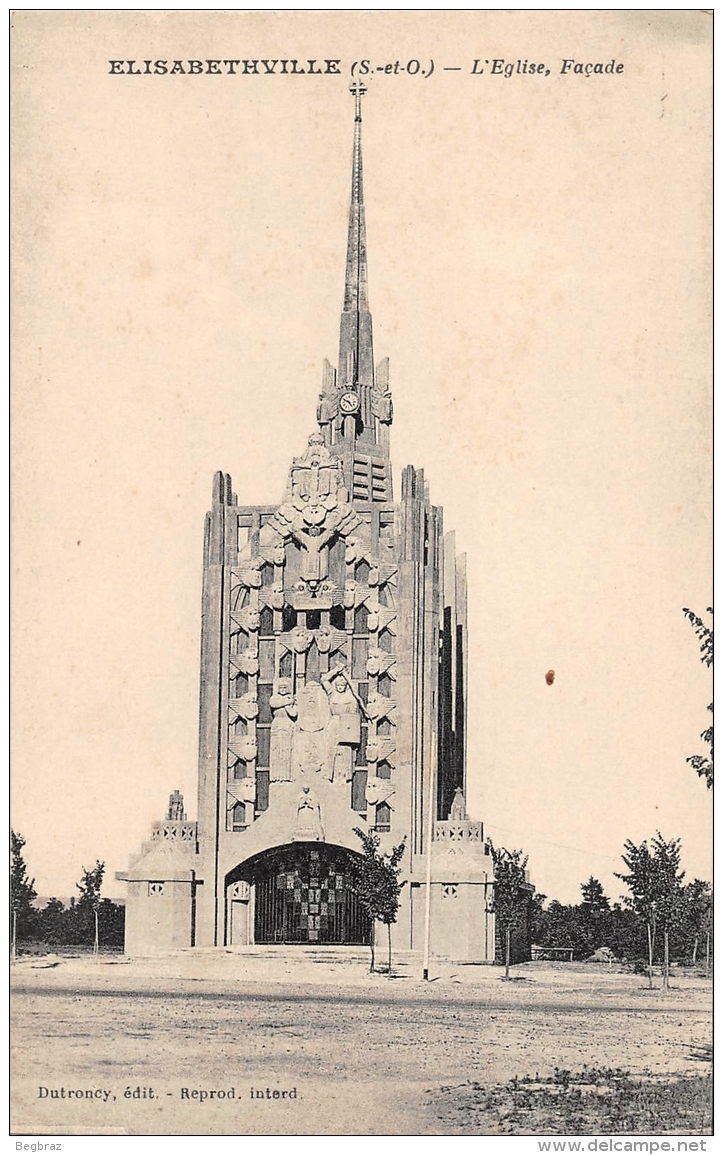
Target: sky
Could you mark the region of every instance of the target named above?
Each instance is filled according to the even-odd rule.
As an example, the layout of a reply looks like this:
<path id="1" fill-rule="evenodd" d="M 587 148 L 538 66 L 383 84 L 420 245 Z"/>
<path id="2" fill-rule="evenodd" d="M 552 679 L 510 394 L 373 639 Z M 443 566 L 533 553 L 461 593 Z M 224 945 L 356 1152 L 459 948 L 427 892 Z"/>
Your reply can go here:
<path id="1" fill-rule="evenodd" d="M 708 722 L 709 676 L 681 608 L 710 606 L 710 300 L 707 36 L 698 13 L 447 13 L 443 27 L 432 13 L 214 14 L 213 36 L 204 13 L 20 13 L 15 55 L 14 705 L 13 824 L 27 839 L 26 857 L 40 895 L 71 895 L 84 865 L 106 861 L 108 896 L 125 890 L 114 878 L 164 813 L 170 791 L 181 788 L 195 818 L 202 537 L 214 470 L 230 471 L 242 505 L 281 500 L 289 464 L 312 432 L 323 357 L 336 360 L 348 207 L 353 103 L 347 91 L 350 61 L 434 58 L 435 76 L 372 75 L 364 109 L 364 178 L 376 356 L 390 356 L 396 493 L 403 465 L 424 467 L 433 498 L 468 559 L 470 644 L 469 810 L 496 842 L 528 852 L 532 879 L 545 894 L 570 903 L 591 873 L 617 898 L 624 840 L 680 836 L 689 878 L 711 876 L 711 795 L 686 762 Z M 230 56 L 340 57 L 344 76 L 291 78 L 107 77 L 107 58 Z M 572 79 L 555 73 L 573 40 L 594 60 L 624 59 L 624 76 Z M 550 78 L 472 76 L 473 58 L 549 60 Z M 463 71 L 442 74 L 445 59 Z"/>

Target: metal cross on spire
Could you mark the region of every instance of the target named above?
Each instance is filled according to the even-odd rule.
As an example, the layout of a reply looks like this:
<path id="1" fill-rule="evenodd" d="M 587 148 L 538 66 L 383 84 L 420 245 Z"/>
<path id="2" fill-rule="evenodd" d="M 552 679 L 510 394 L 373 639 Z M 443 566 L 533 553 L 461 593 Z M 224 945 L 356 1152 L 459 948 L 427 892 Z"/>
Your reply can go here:
<path id="1" fill-rule="evenodd" d="M 355 122 L 361 122 L 362 118 L 361 113 L 361 97 L 367 92 L 367 88 L 360 80 L 356 80 L 350 87 L 350 92 L 355 98 Z"/>

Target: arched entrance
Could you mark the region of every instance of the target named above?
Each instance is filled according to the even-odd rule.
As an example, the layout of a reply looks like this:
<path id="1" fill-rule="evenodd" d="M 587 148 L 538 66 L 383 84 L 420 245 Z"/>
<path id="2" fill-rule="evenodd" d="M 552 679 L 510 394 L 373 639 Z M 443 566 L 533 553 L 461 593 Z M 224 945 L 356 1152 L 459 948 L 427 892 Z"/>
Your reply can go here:
<path id="1" fill-rule="evenodd" d="M 236 946 L 243 940 L 258 943 L 365 945 L 369 942 L 370 922 L 360 903 L 353 885 L 351 861 L 358 856 L 343 848 L 316 842 L 300 842 L 266 851 L 243 863 L 226 877 L 229 900 L 228 941 Z M 251 900 L 245 911 L 237 910 L 237 896 L 245 892 Z"/>

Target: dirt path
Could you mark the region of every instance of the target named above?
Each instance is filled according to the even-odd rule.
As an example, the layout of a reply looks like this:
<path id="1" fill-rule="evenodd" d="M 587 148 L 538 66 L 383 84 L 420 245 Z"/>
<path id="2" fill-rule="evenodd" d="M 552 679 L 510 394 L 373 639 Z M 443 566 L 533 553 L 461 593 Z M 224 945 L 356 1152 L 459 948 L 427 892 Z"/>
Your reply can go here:
<path id="1" fill-rule="evenodd" d="M 693 985 L 666 995 L 645 992 L 638 978 L 611 976 L 586 985 L 573 977 L 516 984 L 502 984 L 494 971 L 480 985 L 372 982 L 339 987 L 322 982 L 283 984 L 151 975 L 140 972 L 59 967 L 16 974 L 13 1001 L 13 1130 L 49 1133 L 106 1132 L 429 1134 L 450 1132 L 450 1123 L 436 1114 L 431 1093 L 441 1085 L 473 1079 L 485 1085 L 528 1074 L 550 1075 L 555 1067 L 620 1066 L 636 1071 L 672 1072 L 697 1070 L 693 1049 L 710 1042 L 709 990 Z M 52 1098 L 39 1088 L 98 1092 L 95 1098 Z M 227 1092 L 202 1101 L 200 1092 Z"/>

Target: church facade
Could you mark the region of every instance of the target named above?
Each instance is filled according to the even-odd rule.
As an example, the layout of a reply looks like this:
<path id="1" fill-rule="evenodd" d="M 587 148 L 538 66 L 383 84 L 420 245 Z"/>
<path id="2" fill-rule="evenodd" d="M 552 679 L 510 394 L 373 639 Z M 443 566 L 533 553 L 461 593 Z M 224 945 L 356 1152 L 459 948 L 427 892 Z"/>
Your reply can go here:
<path id="1" fill-rule="evenodd" d="M 337 367 L 325 361 L 315 426 L 292 463 L 281 503 L 250 507 L 239 503 L 229 475 L 217 472 L 204 530 L 199 759 L 197 819 L 189 822 L 181 795 L 171 794 L 168 811 L 120 878 L 127 882 L 126 951 L 137 955 L 175 947 L 243 946 L 254 943 L 367 944 L 372 927 L 355 894 L 351 867 L 362 846 L 356 829 L 377 831 L 384 850 L 405 840 L 401 905 L 393 936 L 397 949 L 423 949 L 428 878 L 431 952 L 462 961 L 494 961 L 493 865 L 480 823 L 467 817 L 467 631 L 465 562 L 431 497 L 423 471 L 410 466 L 403 470 L 400 496 L 393 494 L 390 440 L 393 412 L 388 359 L 375 361 L 368 295 L 361 138 L 361 95 L 356 86 L 351 197 L 344 294 Z"/>

